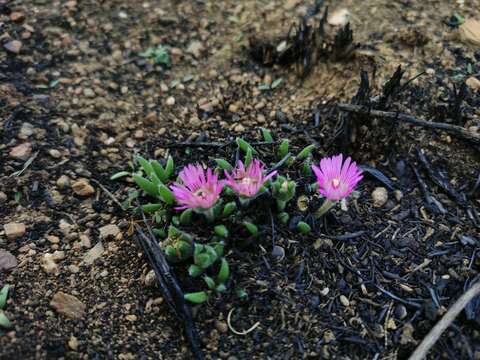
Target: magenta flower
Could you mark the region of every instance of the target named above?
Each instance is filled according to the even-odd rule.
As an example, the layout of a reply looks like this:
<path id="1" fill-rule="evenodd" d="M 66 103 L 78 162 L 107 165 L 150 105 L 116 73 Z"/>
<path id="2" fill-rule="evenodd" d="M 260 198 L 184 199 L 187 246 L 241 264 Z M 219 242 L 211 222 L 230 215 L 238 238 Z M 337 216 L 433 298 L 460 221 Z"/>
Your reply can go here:
<path id="1" fill-rule="evenodd" d="M 363 177 L 355 162 L 351 162 L 351 158 L 349 156 L 343 164 L 343 155 L 342 154 L 329 158 L 323 158 L 320 162 L 320 168 L 314 165 L 311 167 L 317 177 L 317 181 L 320 187 L 319 192 L 329 200 L 337 201 L 344 198 L 350 194 L 358 183 Z"/>
<path id="2" fill-rule="evenodd" d="M 237 168 L 230 174 L 225 170 L 226 184 L 230 186 L 238 195 L 246 197 L 252 197 L 256 195 L 265 182 L 275 175 L 278 172 L 274 171 L 265 176 L 263 172 L 266 166 L 256 159 L 253 159 L 246 169 L 243 163 L 239 161 Z"/>
<path id="3" fill-rule="evenodd" d="M 208 168 L 206 172 L 203 169 L 199 164 L 195 165 L 189 164 L 179 173 L 179 177 L 182 183 L 177 182 L 170 186 L 170 187 L 179 206 L 175 209 L 180 210 L 190 208 L 201 212 L 210 209 L 217 201 L 224 185 L 224 181 L 219 181 L 218 176 L 213 173 L 212 169 Z"/>

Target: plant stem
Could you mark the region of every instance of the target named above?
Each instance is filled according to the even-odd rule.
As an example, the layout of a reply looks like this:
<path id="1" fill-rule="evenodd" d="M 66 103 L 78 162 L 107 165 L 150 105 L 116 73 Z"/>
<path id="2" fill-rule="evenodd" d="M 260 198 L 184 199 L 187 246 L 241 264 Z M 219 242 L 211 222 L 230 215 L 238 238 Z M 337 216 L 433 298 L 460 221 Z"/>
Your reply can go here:
<path id="1" fill-rule="evenodd" d="M 323 203 L 321 207 L 314 213 L 314 217 L 317 219 L 321 218 L 324 214 L 328 212 L 335 204 L 336 206 L 337 201 L 326 199 Z"/>
<path id="2" fill-rule="evenodd" d="M 209 223 L 210 223 L 214 222 L 215 218 L 214 209 L 213 205 L 212 207 L 207 210 L 206 210 L 202 212 L 206 218 Z"/>

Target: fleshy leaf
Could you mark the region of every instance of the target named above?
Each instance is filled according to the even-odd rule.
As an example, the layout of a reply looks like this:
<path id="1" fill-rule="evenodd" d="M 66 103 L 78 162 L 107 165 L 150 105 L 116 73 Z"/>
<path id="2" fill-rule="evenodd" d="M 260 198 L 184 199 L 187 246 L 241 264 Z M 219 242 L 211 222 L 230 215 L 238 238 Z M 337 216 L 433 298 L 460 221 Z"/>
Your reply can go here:
<path id="1" fill-rule="evenodd" d="M 10 284 L 9 286 L 8 284 L 4 286 L 0 292 L 0 310 L 4 308 L 6 304 L 8 296 L 8 291 L 9 293 Z"/>
<path id="2" fill-rule="evenodd" d="M 273 142 L 273 138 L 270 131 L 268 129 L 262 128 L 261 129 L 262 135 L 265 142 L 271 143 Z"/>
<path id="3" fill-rule="evenodd" d="M 310 144 L 312 145 L 309 145 L 303 149 L 301 151 L 297 156 L 298 159 L 303 159 L 309 156 L 315 148 L 316 147 L 314 144 Z"/>
<path id="4" fill-rule="evenodd" d="M 148 194 L 152 196 L 158 196 L 158 189 L 156 185 L 152 182 L 137 174 L 133 176 L 133 178 L 136 184 L 144 191 Z"/>
<path id="5" fill-rule="evenodd" d="M 207 302 L 208 297 L 207 293 L 204 291 L 199 291 L 201 292 L 188 293 L 184 295 L 184 298 L 189 301 L 196 304 L 200 304 L 205 302 L 206 300 Z"/>
<path id="6" fill-rule="evenodd" d="M 220 284 L 224 284 L 228 279 L 230 273 L 229 266 L 229 265 L 226 259 L 222 257 L 221 262 L 220 269 L 217 278 L 217 282 Z"/>
<path id="7" fill-rule="evenodd" d="M 202 274 L 204 270 L 200 267 L 197 265 L 193 264 L 188 268 L 188 272 L 191 277 L 197 277 Z"/>
<path id="8" fill-rule="evenodd" d="M 152 213 L 162 208 L 164 205 L 159 203 L 155 204 L 151 203 L 143 205 L 142 204 L 142 208 L 144 212 L 148 213 Z"/>
<path id="9" fill-rule="evenodd" d="M 297 225 L 297 229 L 300 233 L 305 234 L 309 233 L 311 231 L 311 227 L 306 223 L 302 221 L 300 221 Z"/>
<path id="10" fill-rule="evenodd" d="M 11 328 L 12 326 L 11 322 L 10 321 L 6 316 L 3 311 L 0 311 L 0 327 L 7 328 Z"/>
<path id="11" fill-rule="evenodd" d="M 122 171 L 118 172 L 114 174 L 110 177 L 110 180 L 116 180 L 123 177 L 130 175 L 130 172 L 125 171 Z"/>
<path id="12" fill-rule="evenodd" d="M 203 278 L 209 289 L 212 290 L 214 289 L 216 285 L 214 280 L 210 277 L 205 275 Z"/>
<path id="13" fill-rule="evenodd" d="M 226 217 L 230 215 L 235 211 L 237 207 L 235 202 L 233 201 L 224 205 L 223 210 L 222 216 Z"/>
<path id="14" fill-rule="evenodd" d="M 244 225 L 247 230 L 249 231 L 251 235 L 256 236 L 258 233 L 258 227 L 254 224 L 250 222 L 246 221 L 244 221 Z"/>
<path id="15" fill-rule="evenodd" d="M 215 159 L 215 163 L 216 162 L 218 167 L 224 170 L 230 171 L 230 173 L 233 169 L 233 166 L 228 162 L 224 159 L 219 158 Z"/>
<path id="16" fill-rule="evenodd" d="M 286 156 L 289 150 L 289 140 L 287 139 L 283 139 L 279 147 L 279 157 L 282 159 Z"/>
<path id="17" fill-rule="evenodd" d="M 159 191 L 159 194 L 162 200 L 166 203 L 170 205 L 174 204 L 175 200 L 175 198 L 171 190 L 165 185 L 164 184 L 160 184 L 158 187 Z"/>

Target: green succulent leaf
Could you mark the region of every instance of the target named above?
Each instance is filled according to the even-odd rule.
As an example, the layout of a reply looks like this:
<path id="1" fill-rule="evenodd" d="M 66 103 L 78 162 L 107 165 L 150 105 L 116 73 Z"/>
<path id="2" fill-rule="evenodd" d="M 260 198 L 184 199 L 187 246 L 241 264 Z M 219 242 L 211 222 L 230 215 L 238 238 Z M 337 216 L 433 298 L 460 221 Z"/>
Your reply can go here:
<path id="1" fill-rule="evenodd" d="M 136 156 L 136 159 L 137 161 L 141 166 L 147 176 L 150 177 L 154 170 L 150 162 L 141 156 Z"/>
<path id="2" fill-rule="evenodd" d="M 203 269 L 197 265 L 193 264 L 188 268 L 188 272 L 191 277 L 197 277 L 201 275 L 204 271 L 204 269 Z"/>
<path id="3" fill-rule="evenodd" d="M 217 283 L 222 284 L 224 284 L 228 279 L 230 272 L 229 265 L 226 259 L 222 257 L 221 262 L 220 269 L 217 278 Z"/>
<path id="4" fill-rule="evenodd" d="M 142 210 L 147 213 L 152 213 L 163 208 L 164 204 L 159 203 L 155 204 L 154 203 L 150 203 L 148 204 L 142 205 Z"/>
<path id="5" fill-rule="evenodd" d="M 193 251 L 192 246 L 192 244 L 186 241 L 180 240 L 177 244 L 176 246 L 177 250 L 180 255 L 180 259 L 183 260 L 184 260 L 192 256 Z"/>
<path id="6" fill-rule="evenodd" d="M 271 89 L 274 89 L 278 87 L 283 81 L 283 77 L 279 77 L 281 78 L 278 78 L 271 83 Z"/>
<path id="7" fill-rule="evenodd" d="M 165 247 L 164 251 L 169 261 L 178 261 L 179 259 L 178 254 L 177 256 L 177 251 L 173 246 L 169 245 Z"/>
<path id="8" fill-rule="evenodd" d="M 198 254 L 195 258 L 195 265 L 199 266 L 200 268 L 205 269 L 209 267 L 212 263 L 211 257 L 210 255 L 205 253 L 200 253 L 202 254 Z"/>
<path id="9" fill-rule="evenodd" d="M 288 153 L 289 149 L 289 140 L 287 139 L 283 139 L 279 147 L 279 156 L 282 160 Z"/>
<path id="10" fill-rule="evenodd" d="M 166 203 L 170 205 L 174 204 L 175 202 L 175 198 L 172 192 L 166 185 L 162 184 L 161 184 L 158 186 L 160 198 Z"/>
<path id="11" fill-rule="evenodd" d="M 225 245 L 221 242 L 217 243 L 213 246 L 216 253 L 217 257 L 219 257 L 223 256 L 224 250 Z"/>
<path id="12" fill-rule="evenodd" d="M 8 296 L 8 292 L 9 292 L 10 285 L 6 284 L 8 285 L 3 286 L 2 290 L 0 292 L 0 310 L 4 308 L 6 304 Z"/>
<path id="13" fill-rule="evenodd" d="M 154 229 L 153 230 L 154 235 L 160 238 L 165 238 L 167 235 L 164 229 L 156 228 Z"/>
<path id="14" fill-rule="evenodd" d="M 290 217 L 288 213 L 286 212 L 282 212 L 277 215 L 277 216 L 279 220 L 282 224 L 287 224 L 289 220 Z"/>
<path id="15" fill-rule="evenodd" d="M 257 153 L 256 152 L 250 144 L 241 138 L 236 138 L 236 142 L 240 149 L 246 153 L 247 153 L 248 149 L 250 148 L 253 154 Z"/>
<path id="16" fill-rule="evenodd" d="M 125 171 L 121 171 L 119 172 L 118 172 L 114 174 L 110 177 L 110 180 L 116 180 L 130 175 L 130 172 Z"/>
<path id="17" fill-rule="evenodd" d="M 256 236 L 258 233 L 258 227 L 254 224 L 250 222 L 246 221 L 243 222 L 243 223 L 245 227 L 249 232 L 251 235 Z"/>
<path id="18" fill-rule="evenodd" d="M 309 233 L 311 231 L 311 227 L 306 223 L 302 221 L 300 221 L 297 225 L 297 229 L 300 233 L 305 234 Z"/>
<path id="19" fill-rule="evenodd" d="M 227 289 L 225 285 L 224 284 L 220 284 L 216 287 L 215 291 L 216 289 L 216 292 L 221 293 L 225 292 Z"/>
<path id="20" fill-rule="evenodd" d="M 158 187 L 152 182 L 137 174 L 136 173 L 133 177 L 133 178 L 136 184 L 144 191 L 148 194 L 155 197 L 159 195 L 158 191 Z"/>
<path id="21" fill-rule="evenodd" d="M 164 172 L 167 181 L 173 174 L 174 170 L 174 161 L 172 157 L 172 156 L 169 155 L 167 159 L 167 160 Z"/>
<path id="22" fill-rule="evenodd" d="M 224 205 L 223 210 L 223 214 L 222 212 L 223 217 L 227 217 L 233 213 L 236 209 L 237 207 L 235 202 L 233 201 Z"/>
<path id="23" fill-rule="evenodd" d="M 228 162 L 225 159 L 217 158 L 215 161 L 217 165 L 220 169 L 226 170 L 230 172 L 233 170 L 233 166 Z"/>
<path id="24" fill-rule="evenodd" d="M 218 225 L 214 227 L 214 231 L 216 235 L 221 236 L 219 237 L 227 238 L 229 234 L 228 230 L 225 225 Z"/>
<path id="25" fill-rule="evenodd" d="M 270 131 L 268 129 L 262 128 L 261 129 L 262 135 L 265 142 L 270 143 L 272 143 L 274 141 Z"/>
<path id="26" fill-rule="evenodd" d="M 0 311 L 0 327 L 7 328 L 11 328 L 12 326 L 11 322 L 9 320 L 6 316 L 3 311 Z"/>
<path id="27" fill-rule="evenodd" d="M 310 144 L 312 145 L 309 145 L 303 149 L 301 151 L 297 156 L 298 159 L 304 159 L 308 157 L 316 147 L 314 144 Z"/>
<path id="28" fill-rule="evenodd" d="M 183 225 L 187 225 L 191 223 L 193 214 L 193 210 L 191 209 L 187 209 L 183 211 L 180 216 L 180 223 Z"/>
<path id="29" fill-rule="evenodd" d="M 208 296 L 206 292 L 204 291 L 199 291 L 201 292 L 188 293 L 184 295 L 185 300 L 189 301 L 196 304 L 200 304 L 203 303 L 208 300 Z"/>
<path id="30" fill-rule="evenodd" d="M 165 182 L 168 178 L 166 175 L 166 171 L 160 163 L 156 160 L 152 160 L 151 163 L 150 163 L 155 174 L 161 182 Z"/>
<path id="31" fill-rule="evenodd" d="M 210 290 L 212 290 L 214 289 L 216 285 L 214 280 L 210 277 L 206 275 L 203 278 L 207 286 Z"/>
<path id="32" fill-rule="evenodd" d="M 204 245 L 195 243 L 194 246 L 194 257 L 198 256 L 200 254 L 204 251 Z M 195 258 L 194 261 L 196 262 Z"/>
<path id="33" fill-rule="evenodd" d="M 209 245 L 205 245 L 205 247 L 204 249 L 206 254 L 208 254 L 210 258 L 211 263 L 215 262 L 218 258 L 219 257 L 216 250 L 213 246 Z"/>
<path id="34" fill-rule="evenodd" d="M 313 172 L 311 168 L 312 164 L 311 158 L 309 157 L 308 156 L 302 164 L 302 166 L 301 170 L 304 175 L 309 176 L 313 175 Z"/>
<path id="35" fill-rule="evenodd" d="M 253 158 L 253 153 L 251 148 L 248 148 L 246 153 L 244 161 L 245 163 L 245 167 L 248 167 L 250 164 Z"/>

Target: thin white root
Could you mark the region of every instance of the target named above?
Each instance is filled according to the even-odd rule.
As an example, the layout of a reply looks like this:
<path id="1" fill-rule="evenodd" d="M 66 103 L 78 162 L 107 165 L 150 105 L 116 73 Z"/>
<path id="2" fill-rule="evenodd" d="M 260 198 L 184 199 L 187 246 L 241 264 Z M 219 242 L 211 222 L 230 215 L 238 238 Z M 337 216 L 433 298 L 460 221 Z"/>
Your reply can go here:
<path id="1" fill-rule="evenodd" d="M 423 340 L 418 346 L 409 358 L 409 360 L 421 360 L 425 358 L 428 352 L 438 340 L 447 327 L 451 325 L 451 324 L 459 314 L 471 300 L 480 294 L 480 282 L 477 282 L 454 303 L 438 323 L 434 326 Z"/>
<path id="2" fill-rule="evenodd" d="M 260 322 L 256 322 L 253 326 L 246 330 L 240 331 L 235 330 L 231 324 L 231 317 L 234 310 L 235 309 L 231 309 L 228 314 L 227 319 L 227 323 L 229 328 L 234 334 L 244 336 L 248 334 L 257 328 L 260 324 Z"/>

